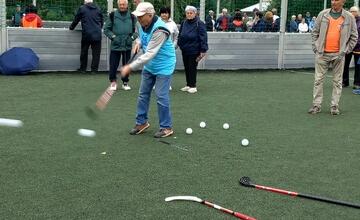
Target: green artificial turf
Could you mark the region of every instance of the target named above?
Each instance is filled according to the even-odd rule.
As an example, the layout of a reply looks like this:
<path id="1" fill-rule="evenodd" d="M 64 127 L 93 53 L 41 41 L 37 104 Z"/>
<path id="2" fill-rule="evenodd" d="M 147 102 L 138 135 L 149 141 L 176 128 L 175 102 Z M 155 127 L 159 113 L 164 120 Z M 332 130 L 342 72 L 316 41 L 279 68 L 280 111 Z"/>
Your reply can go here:
<path id="1" fill-rule="evenodd" d="M 260 219 L 360 219 L 360 211 L 356 209 L 281 195 L 240 186 L 238 181 L 241 176 L 249 176 L 257 184 L 353 202 L 360 203 L 360 141 L 359 137 L 360 107 L 360 96 L 351 94 L 351 88 L 344 88 L 340 106 L 342 115 L 332 117 L 329 112 L 331 88 L 331 78 L 326 78 L 322 113 L 310 116 L 307 111 L 311 104 L 313 76 L 299 71 L 243 71 L 234 72 L 217 71 L 200 72 L 198 76 L 198 93 L 191 95 L 178 90 L 185 85 L 184 72 L 177 72 L 174 76 L 171 94 L 174 136 L 165 139 L 170 145 L 162 143 L 152 137 L 158 128 L 156 105 L 153 95 L 150 110 L 150 128 L 143 135 L 131 136 L 127 132 L 134 126 L 136 102 L 141 74 L 131 75 L 131 91 L 118 91 L 106 109 L 97 120 L 91 120 L 85 115 L 84 107 L 94 104 L 108 84 L 106 74 L 93 75 L 62 73 L 39 74 L 21 77 L 0 76 L 0 118 L 11 118 L 23 120 L 23 128 L 0 127 L 0 219 L 232 219 L 233 217 L 196 203 L 188 202 L 164 202 L 165 197 L 177 195 L 192 195 Z M 81 137 L 76 133 L 79 128 L 94 129 L 98 134 L 93 138 Z M 241 147 L 240 142 L 244 137 L 251 141 L 249 147 Z M 190 126 L 193 130 L 193 135 L 187 135 L 184 130 Z M 221 129 L 224 122 L 230 123 L 230 130 Z M 206 121 L 207 127 L 203 130 L 199 126 L 200 121 Z"/>

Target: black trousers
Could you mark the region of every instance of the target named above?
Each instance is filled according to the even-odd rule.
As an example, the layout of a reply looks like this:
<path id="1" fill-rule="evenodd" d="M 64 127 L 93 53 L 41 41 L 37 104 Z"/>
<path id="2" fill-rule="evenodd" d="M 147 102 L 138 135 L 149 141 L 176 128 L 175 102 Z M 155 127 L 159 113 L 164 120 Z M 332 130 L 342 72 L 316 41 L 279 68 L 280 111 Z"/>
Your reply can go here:
<path id="1" fill-rule="evenodd" d="M 109 78 L 110 82 L 116 81 L 117 77 L 117 70 L 120 62 L 121 56 L 122 58 L 122 64 L 123 66 L 127 64 L 129 62 L 131 54 L 131 50 L 123 51 L 115 51 L 111 50 L 110 55 L 110 65 Z M 129 78 L 127 75 L 126 77 L 123 77 L 120 79 L 124 82 L 122 83 L 127 83 L 129 82 Z"/>
<path id="2" fill-rule="evenodd" d="M 91 70 L 94 71 L 98 71 L 99 64 L 101 51 L 101 41 L 90 41 L 82 39 L 81 44 L 80 64 L 80 70 L 85 71 L 86 71 L 87 67 L 88 55 L 88 50 L 91 45 L 92 53 L 92 57 Z"/>
<path id="3" fill-rule="evenodd" d="M 183 62 L 185 70 L 186 80 L 187 86 L 192 87 L 196 87 L 197 77 L 197 70 L 198 62 L 196 62 L 196 57 L 197 59 L 198 55 L 187 55 L 183 53 L 182 54 Z"/>
<path id="4" fill-rule="evenodd" d="M 349 68 L 352 57 L 354 55 L 355 72 L 354 77 L 354 85 L 360 86 L 360 64 L 357 64 L 359 60 L 360 56 L 360 54 L 351 53 L 345 55 L 345 61 L 343 75 L 343 85 L 345 86 L 349 86 Z"/>

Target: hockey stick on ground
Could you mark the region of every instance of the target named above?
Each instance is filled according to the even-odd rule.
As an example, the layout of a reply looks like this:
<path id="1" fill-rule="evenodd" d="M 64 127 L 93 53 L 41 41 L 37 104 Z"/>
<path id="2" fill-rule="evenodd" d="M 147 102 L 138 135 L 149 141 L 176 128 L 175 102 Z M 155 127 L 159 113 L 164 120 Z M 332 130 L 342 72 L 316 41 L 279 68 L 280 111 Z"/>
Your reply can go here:
<path id="1" fill-rule="evenodd" d="M 86 110 L 86 113 L 89 117 L 94 119 L 98 117 L 98 113 L 97 113 L 100 109 L 100 111 L 104 110 L 110 101 L 112 97 L 115 92 L 116 91 L 109 88 L 111 87 L 107 87 L 107 88 L 97 100 L 95 104 L 96 109 L 95 109 L 91 107 L 86 107 L 85 112 Z M 134 59 L 137 54 L 138 53 L 134 53 L 130 60 L 129 59 L 128 63 L 131 63 Z"/>
<path id="2" fill-rule="evenodd" d="M 351 207 L 356 208 L 360 208 L 360 205 L 343 201 L 326 198 L 312 195 L 289 191 L 270 187 L 259 185 L 252 183 L 250 178 L 245 176 L 241 177 L 239 181 L 241 185 L 245 186 L 246 187 L 250 187 L 258 189 L 272 192 L 291 196 L 295 197 L 299 197 L 325 202 Z"/>
<path id="3" fill-rule="evenodd" d="M 191 201 L 200 203 L 208 206 L 209 207 L 217 209 L 223 212 L 234 216 L 240 219 L 247 220 L 256 220 L 255 218 L 248 216 L 244 214 L 227 209 L 215 204 L 209 202 L 201 199 L 197 197 L 191 196 L 171 196 L 173 197 L 169 197 L 165 198 L 166 203 L 167 202 L 179 200 Z"/>

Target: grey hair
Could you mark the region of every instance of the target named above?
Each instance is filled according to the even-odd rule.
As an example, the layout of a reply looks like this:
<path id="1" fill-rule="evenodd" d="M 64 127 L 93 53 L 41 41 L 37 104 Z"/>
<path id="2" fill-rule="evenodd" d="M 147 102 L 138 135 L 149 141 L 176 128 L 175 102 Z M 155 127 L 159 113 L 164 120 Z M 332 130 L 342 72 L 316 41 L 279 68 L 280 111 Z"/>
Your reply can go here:
<path id="1" fill-rule="evenodd" d="M 128 0 L 124 0 L 126 4 L 128 4 Z M 120 3 L 121 0 L 116 1 L 119 3 Z"/>

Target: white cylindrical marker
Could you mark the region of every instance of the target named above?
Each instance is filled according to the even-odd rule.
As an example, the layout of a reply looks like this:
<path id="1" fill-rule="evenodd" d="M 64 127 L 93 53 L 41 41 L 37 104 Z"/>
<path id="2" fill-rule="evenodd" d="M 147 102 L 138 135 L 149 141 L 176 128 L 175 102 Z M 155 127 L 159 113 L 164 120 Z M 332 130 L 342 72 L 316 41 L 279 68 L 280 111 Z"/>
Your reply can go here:
<path id="1" fill-rule="evenodd" d="M 23 122 L 20 120 L 10 119 L 0 118 L 0 126 L 15 127 L 21 127 L 23 126 Z"/>
<path id="2" fill-rule="evenodd" d="M 96 134 L 96 132 L 92 130 L 86 129 L 80 129 L 79 128 L 78 133 L 80 136 L 90 137 L 94 137 Z"/>

